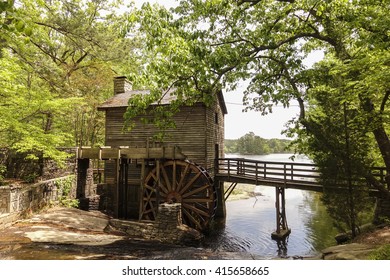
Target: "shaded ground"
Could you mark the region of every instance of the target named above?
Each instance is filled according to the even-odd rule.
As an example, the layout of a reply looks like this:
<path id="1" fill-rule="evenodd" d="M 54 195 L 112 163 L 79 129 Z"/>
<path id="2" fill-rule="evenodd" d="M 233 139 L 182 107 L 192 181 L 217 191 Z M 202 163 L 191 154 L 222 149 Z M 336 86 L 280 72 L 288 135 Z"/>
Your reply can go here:
<path id="1" fill-rule="evenodd" d="M 357 237 L 354 241 L 358 243 L 377 245 L 390 244 L 390 226 L 386 226 L 373 231 L 374 232 L 365 233 Z"/>
<path id="2" fill-rule="evenodd" d="M 323 250 L 321 258 L 328 260 L 364 260 L 369 259 L 373 252 L 382 246 L 390 243 L 390 226 L 386 226 L 364 233 L 355 238 L 352 243 L 330 247 Z"/>
<path id="3" fill-rule="evenodd" d="M 172 244 L 163 244 L 156 241 L 151 241 L 132 239 L 119 233 L 108 233 L 104 231 L 108 223 L 109 217 L 99 212 L 87 212 L 72 208 L 53 208 L 44 213 L 34 215 L 29 219 L 19 221 L 9 228 L 2 231 L 0 238 L 0 259 L 17 260 L 43 260 L 102 259 L 106 260 L 135 259 L 216 259 L 255 259 L 256 257 L 249 254 L 215 251 L 203 248 L 186 247 Z"/>

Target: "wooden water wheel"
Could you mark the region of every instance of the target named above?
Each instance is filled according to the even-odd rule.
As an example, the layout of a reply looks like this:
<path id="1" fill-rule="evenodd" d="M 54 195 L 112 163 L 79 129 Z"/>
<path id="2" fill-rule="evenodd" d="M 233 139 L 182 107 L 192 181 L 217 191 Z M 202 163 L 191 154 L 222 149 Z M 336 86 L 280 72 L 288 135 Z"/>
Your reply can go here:
<path id="1" fill-rule="evenodd" d="M 216 192 L 211 178 L 205 169 L 189 161 L 177 160 L 170 160 L 159 164 L 146 176 L 143 187 L 142 204 L 141 215 L 142 219 L 153 220 L 157 217 L 158 204 L 166 202 L 171 203 L 181 203 L 182 207 L 182 217 L 183 223 L 193 228 L 200 230 L 205 230 L 215 214 L 216 205 L 217 201 Z"/>

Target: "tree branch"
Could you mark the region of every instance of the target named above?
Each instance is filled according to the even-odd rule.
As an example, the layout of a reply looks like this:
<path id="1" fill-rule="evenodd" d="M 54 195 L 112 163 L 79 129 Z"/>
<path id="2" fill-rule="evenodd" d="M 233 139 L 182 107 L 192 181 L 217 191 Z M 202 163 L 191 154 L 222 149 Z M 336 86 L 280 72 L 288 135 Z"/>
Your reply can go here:
<path id="1" fill-rule="evenodd" d="M 58 65 L 63 64 L 67 65 L 66 61 L 63 60 L 59 58 L 55 55 L 37 43 L 33 40 L 31 39 L 30 41 L 40 50 L 45 54 L 49 56 L 53 61 L 55 63 Z"/>
<path id="2" fill-rule="evenodd" d="M 250 6 L 253 6 L 260 3 L 261 2 L 263 1 L 261 0 L 241 0 L 237 2 L 238 7 L 239 6 L 244 4 L 245 3 L 250 3 Z M 278 2 L 293 3 L 296 1 L 294 0 L 277 0 Z"/>
<path id="3" fill-rule="evenodd" d="M 382 102 L 380 108 L 380 113 L 383 113 L 385 109 L 387 101 L 389 100 L 390 94 L 390 90 L 387 90 L 385 93 L 385 95 L 383 99 L 382 98 Z"/>

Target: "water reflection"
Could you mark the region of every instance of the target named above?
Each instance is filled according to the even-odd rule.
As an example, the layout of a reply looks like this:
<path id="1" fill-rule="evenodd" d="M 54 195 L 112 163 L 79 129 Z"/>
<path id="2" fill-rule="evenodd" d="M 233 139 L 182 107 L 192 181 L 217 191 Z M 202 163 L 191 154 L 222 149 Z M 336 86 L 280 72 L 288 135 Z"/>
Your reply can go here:
<path id="1" fill-rule="evenodd" d="M 277 240 L 275 241 L 277 245 L 278 249 L 278 257 L 285 258 L 289 257 L 288 256 L 287 252 L 288 246 L 288 237 L 285 237 L 287 238 L 281 240 Z"/>
<path id="2" fill-rule="evenodd" d="M 241 251 L 261 256 L 265 258 L 274 258 L 278 257 L 283 258 L 315 255 L 322 249 L 335 244 L 334 237 L 337 233 L 320 200 L 318 194 L 299 190 L 286 189 L 286 206 L 288 225 L 292 232 L 286 240 L 282 241 L 276 241 L 271 239 L 271 234 L 276 228 L 274 188 L 270 187 L 258 186 L 256 192 L 260 191 L 263 195 L 244 200 L 230 201 L 227 202 L 227 212 L 226 227 L 215 232 L 206 241 L 206 247 L 210 247 L 216 250 Z"/>

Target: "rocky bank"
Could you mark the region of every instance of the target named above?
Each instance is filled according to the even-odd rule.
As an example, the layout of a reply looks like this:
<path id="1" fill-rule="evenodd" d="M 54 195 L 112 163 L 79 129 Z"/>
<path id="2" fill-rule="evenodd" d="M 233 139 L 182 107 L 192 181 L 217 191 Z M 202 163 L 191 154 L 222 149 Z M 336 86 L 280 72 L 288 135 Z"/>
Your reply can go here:
<path id="1" fill-rule="evenodd" d="M 175 259 L 210 260 L 238 260 L 262 259 L 262 257 L 240 252 L 231 252 L 217 251 L 206 248 L 184 246 L 153 241 L 143 239 L 131 238 L 121 232 L 106 231 L 111 217 L 97 211 L 84 211 L 72 208 L 54 208 L 34 215 L 27 219 L 20 220 L 9 227 L 2 230 L 0 238 L 0 259 L 17 260 L 52 260 L 71 259 L 75 260 L 88 259 L 95 260 L 99 259 L 108 260 L 133 259 L 164 259 L 171 260 Z M 325 249 L 318 256 L 310 257 L 305 257 L 302 259 L 348 260 L 367 259 L 371 253 L 383 244 L 390 244 L 390 227 L 386 226 L 369 233 L 364 234 L 349 244 L 335 246 Z"/>

